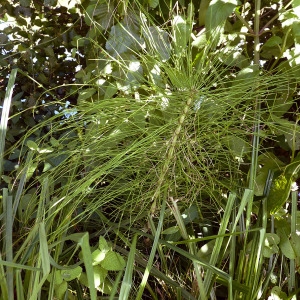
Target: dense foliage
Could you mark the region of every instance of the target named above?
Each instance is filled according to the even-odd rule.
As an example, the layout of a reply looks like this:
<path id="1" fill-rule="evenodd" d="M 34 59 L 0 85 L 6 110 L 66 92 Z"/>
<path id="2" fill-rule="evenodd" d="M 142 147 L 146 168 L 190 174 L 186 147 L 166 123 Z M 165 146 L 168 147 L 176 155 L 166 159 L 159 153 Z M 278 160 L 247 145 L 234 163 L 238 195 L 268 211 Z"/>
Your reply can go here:
<path id="1" fill-rule="evenodd" d="M 1 122 L 2 162 L 1 186 L 3 193 L 0 219 L 4 228 L 0 245 L 0 289 L 5 299 L 42 299 L 96 299 L 100 297 L 129 299 L 290 299 L 298 294 L 300 246 L 296 183 L 298 179 L 300 139 L 298 108 L 299 99 L 300 1 L 240 1 L 236 0 L 168 1 L 113 1 L 89 0 L 5 1 L 1 2 L 0 64 L 1 80 L 0 97 L 3 101 Z"/>

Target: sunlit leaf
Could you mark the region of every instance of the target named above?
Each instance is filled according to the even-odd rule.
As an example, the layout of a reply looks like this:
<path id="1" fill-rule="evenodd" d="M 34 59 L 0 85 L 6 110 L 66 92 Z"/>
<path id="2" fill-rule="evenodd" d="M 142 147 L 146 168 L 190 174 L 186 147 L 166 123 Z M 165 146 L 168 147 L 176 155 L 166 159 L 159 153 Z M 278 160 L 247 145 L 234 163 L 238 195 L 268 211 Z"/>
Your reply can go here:
<path id="1" fill-rule="evenodd" d="M 285 174 L 281 174 L 276 178 L 273 181 L 270 192 L 268 198 L 267 207 L 271 214 L 273 214 L 280 209 L 287 200 L 289 196 L 290 193 L 291 183 L 289 179 Z"/>
<path id="2" fill-rule="evenodd" d="M 123 270 L 126 264 L 126 263 L 123 257 L 118 253 L 111 251 L 106 254 L 104 259 L 101 263 L 101 267 L 107 270 L 112 271 L 116 271 Z"/>
<path id="3" fill-rule="evenodd" d="M 61 271 L 61 275 L 63 279 L 63 280 L 68 281 L 70 281 L 80 276 L 81 272 L 82 272 L 82 268 L 79 266 L 77 266 L 77 267 L 73 269 L 63 270 Z"/>
<path id="4" fill-rule="evenodd" d="M 279 248 L 278 245 L 280 241 L 280 239 L 278 235 L 271 233 L 266 233 L 265 236 L 265 241 L 263 249 L 263 253 L 264 257 L 268 257 L 268 259 L 272 255 L 279 252 Z"/>
<path id="5" fill-rule="evenodd" d="M 96 89 L 94 88 L 89 88 L 85 89 L 79 92 L 79 94 L 78 101 L 82 101 L 92 97 L 92 94 L 93 96 L 96 92 Z"/>
<path id="6" fill-rule="evenodd" d="M 98 265 L 93 267 L 94 273 L 94 277 L 95 287 L 97 287 L 104 284 L 106 278 L 108 273 L 107 269 L 102 268 L 102 267 Z"/>
<path id="7" fill-rule="evenodd" d="M 34 141 L 30 140 L 28 140 L 27 143 L 28 148 L 31 150 L 38 150 L 38 146 Z"/>
<path id="8" fill-rule="evenodd" d="M 218 26 L 222 26 L 223 22 L 227 19 L 227 17 L 231 15 L 236 6 L 240 4 L 240 2 L 236 0 L 230 0 L 226 1 L 220 0 L 212 0 L 210 3 L 206 13 L 206 20 L 205 24 L 208 31 L 209 32 L 213 29 L 217 28 Z"/>
<path id="9" fill-rule="evenodd" d="M 171 46 L 168 33 L 164 30 L 163 30 L 156 26 L 150 26 L 147 30 L 147 31 L 143 30 L 143 36 L 144 38 L 147 43 L 147 47 L 150 53 L 157 56 L 161 58 L 162 61 L 166 61 L 170 58 L 171 50 Z"/>
<path id="10" fill-rule="evenodd" d="M 106 42 L 106 49 L 114 55 L 117 56 L 127 51 L 131 51 L 138 50 L 142 49 L 144 46 L 144 41 L 137 32 L 134 31 L 126 25 L 120 23 L 111 27 L 110 35 L 108 40 Z"/>

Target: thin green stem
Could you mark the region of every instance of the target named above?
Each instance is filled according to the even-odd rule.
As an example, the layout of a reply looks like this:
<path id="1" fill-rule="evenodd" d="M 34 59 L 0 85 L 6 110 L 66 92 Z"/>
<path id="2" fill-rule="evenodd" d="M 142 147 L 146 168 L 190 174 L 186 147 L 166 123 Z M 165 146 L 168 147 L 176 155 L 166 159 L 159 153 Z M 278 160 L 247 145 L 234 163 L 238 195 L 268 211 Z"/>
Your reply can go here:
<path id="1" fill-rule="evenodd" d="M 260 103 L 259 96 L 256 96 L 254 107 L 256 114 L 256 121 L 253 135 L 252 148 L 252 162 L 250 170 L 250 172 L 249 189 L 253 190 L 255 185 L 255 180 L 257 169 L 258 151 L 259 147 L 260 115 Z M 258 0 L 254 3 L 256 4 L 255 9 L 254 32 L 255 30 L 254 45 L 254 63 L 258 68 L 259 64 L 260 56 L 259 50 L 260 52 L 259 26 L 260 18 L 260 10 L 261 2 L 262 1 Z"/>
<path id="2" fill-rule="evenodd" d="M 253 29 L 252 29 L 247 21 L 236 11 L 234 12 L 238 19 L 248 28 L 249 32 L 253 35 L 254 33 Z"/>

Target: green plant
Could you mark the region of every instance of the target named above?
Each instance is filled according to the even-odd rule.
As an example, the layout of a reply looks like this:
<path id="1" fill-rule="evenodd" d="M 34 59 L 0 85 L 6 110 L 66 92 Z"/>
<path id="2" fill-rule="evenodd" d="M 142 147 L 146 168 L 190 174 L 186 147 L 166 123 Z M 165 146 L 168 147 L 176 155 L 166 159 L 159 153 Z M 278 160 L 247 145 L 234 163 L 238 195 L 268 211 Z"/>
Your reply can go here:
<path id="1" fill-rule="evenodd" d="M 27 269 L 23 286 L 21 274 L 16 272 L 16 283 L 20 297 L 33 288 L 32 299 L 44 296 L 50 299 L 53 295 L 82 298 L 85 290 L 93 300 L 97 297 L 97 289 L 112 298 L 119 293 L 119 297 L 139 299 L 148 292 L 154 300 L 160 292 L 170 298 L 202 299 L 215 298 L 221 283 L 229 299 L 252 299 L 266 296 L 269 288 L 277 289 L 270 281 L 278 262 L 285 266 L 290 258 L 291 280 L 287 289 L 283 286 L 278 293 L 293 295 L 295 291 L 295 272 L 298 264 L 295 197 L 294 193 L 292 214 L 281 209 L 289 198 L 291 185 L 298 175 L 299 128 L 293 109 L 297 100 L 298 56 L 297 16 L 298 7 L 296 2 L 272 4 L 272 18 L 262 19 L 260 3 L 212 0 L 209 4 L 202 0 L 200 7 L 207 6 L 205 17 L 199 15 L 192 4 L 177 6 L 177 11 L 165 10 L 162 3 L 148 2 L 154 13 L 141 3 L 90 1 L 82 4 L 85 25 L 90 26 L 85 35 L 77 35 L 72 38 L 73 52 L 85 52 L 86 64 L 75 74 L 76 84 L 66 85 L 69 97 L 77 95 L 77 104 L 50 117 L 29 129 L 20 143 L 15 143 L 11 151 L 28 158 L 21 160 L 19 170 L 5 178 L 11 195 L 15 200 L 19 227 L 30 228 L 13 260 L 8 251 L 2 265 Z M 121 261 L 113 270 L 120 271 L 110 278 L 113 284 L 108 283 L 108 268 L 103 265 L 107 253 Z M 197 238 L 194 231 L 208 229 L 212 223 L 216 228 L 204 237 Z M 287 151 L 283 160 L 271 148 L 278 144 Z M 124 279 L 121 271 L 126 266 L 119 253 L 128 256 Z M 146 236 L 150 247 L 137 240 L 137 236 Z M 155 267 L 157 254 L 161 265 L 159 272 Z M 95 250 L 91 245 L 98 244 L 99 236 L 105 236 Z M 10 275 L 1 268 L 1 274 L 11 280 Z M 255 211 L 258 217 L 256 224 L 251 220 Z M 274 204 L 273 195 L 280 191 L 280 195 Z M 274 259 L 278 253 L 284 254 L 281 260 Z M 204 30 L 194 27 L 198 23 L 205 26 Z M 278 172 L 272 181 L 271 171 Z M 24 248 L 33 241 L 29 251 Z M 85 270 L 78 265 L 83 261 Z M 14 182 L 20 178 L 19 187 Z M 14 289 L 10 283 L 9 293 Z"/>

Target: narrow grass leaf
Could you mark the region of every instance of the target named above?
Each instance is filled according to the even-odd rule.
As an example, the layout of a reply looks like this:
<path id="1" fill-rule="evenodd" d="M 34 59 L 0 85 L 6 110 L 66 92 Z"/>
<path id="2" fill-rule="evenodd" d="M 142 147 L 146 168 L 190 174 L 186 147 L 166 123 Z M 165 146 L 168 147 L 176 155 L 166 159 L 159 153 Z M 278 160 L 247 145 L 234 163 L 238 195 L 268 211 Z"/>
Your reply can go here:
<path id="1" fill-rule="evenodd" d="M 1 250 L 0 252 L 0 288 L 1 294 L 4 299 L 8 299 L 8 294 L 7 283 L 5 271 L 3 265 L 4 264 L 1 264 L 2 259 L 1 254 Z"/>
<path id="2" fill-rule="evenodd" d="M 297 233 L 296 235 L 297 211 L 298 191 L 292 191 L 291 195 L 292 201 L 291 220 L 291 236 L 295 235 L 295 238 L 299 238 L 298 237 Z M 290 293 L 293 291 L 296 285 L 296 260 L 292 259 L 290 261 L 290 277 L 288 281 L 288 289 Z M 295 252 L 297 251 L 299 254 L 298 248 L 299 250 L 299 242 L 296 248 L 295 245 L 297 244 L 293 244 Z"/>
<path id="3" fill-rule="evenodd" d="M 4 100 L 3 105 L 1 118 L 0 125 L 0 176 L 2 176 L 3 168 L 3 160 L 5 144 L 5 140 L 7 128 L 7 123 L 8 121 L 10 108 L 12 99 L 12 95 L 15 81 L 18 70 L 19 69 L 13 69 L 10 75 Z"/>
<path id="4" fill-rule="evenodd" d="M 45 226 L 44 222 L 41 222 L 39 225 L 39 233 L 40 251 L 39 249 L 40 254 L 42 267 L 43 273 L 44 276 L 49 274 L 50 272 L 50 268 L 49 251 L 48 247 L 47 238 L 45 230 Z"/>
<path id="5" fill-rule="evenodd" d="M 13 219 L 15 218 L 23 191 L 26 180 L 27 175 L 29 167 L 33 157 L 33 151 L 29 151 L 29 152 L 26 159 L 25 166 L 21 173 L 22 174 L 19 181 L 18 186 L 15 197 L 14 196 L 13 211 L 13 216 L 12 214 Z"/>
<path id="6" fill-rule="evenodd" d="M 126 268 L 124 276 L 122 283 L 120 292 L 119 299 L 122 300 L 128 299 L 132 283 L 133 268 L 135 263 L 135 258 L 137 239 L 137 234 L 135 234 L 131 245 Z"/>
<path id="7" fill-rule="evenodd" d="M 32 278 L 32 281 L 30 282 L 32 286 L 32 293 L 31 291 L 30 296 L 29 300 L 41 299 L 41 294 L 42 288 L 47 279 L 48 275 L 45 275 L 40 279 L 41 272 L 37 271 Z M 40 265 L 41 264 L 41 260 L 37 263 Z"/>
<path id="8" fill-rule="evenodd" d="M 22 270 L 38 271 L 42 271 L 43 270 L 39 267 L 33 267 L 29 266 L 16 263 L 4 261 L 5 260 L 0 260 L 0 265 L 2 266 L 6 266 Z"/>
<path id="9" fill-rule="evenodd" d="M 226 206 L 222 219 L 222 221 L 220 225 L 218 234 L 222 235 L 225 234 L 230 218 L 232 211 L 234 203 L 235 205 L 236 194 L 232 193 L 230 193 Z M 223 243 L 224 237 L 219 237 L 218 239 L 217 237 L 210 259 L 209 264 L 214 266 L 217 264 L 218 260 L 222 260 L 224 253 L 221 253 L 221 248 Z M 210 294 L 210 291 L 212 287 L 212 284 L 213 274 L 211 270 L 208 270 L 205 277 L 204 282 L 205 289 L 206 291 L 206 295 Z"/>
<path id="10" fill-rule="evenodd" d="M 115 296 L 118 291 L 119 285 L 123 274 L 123 270 L 121 271 L 119 271 L 115 279 L 111 292 L 109 299 L 109 300 L 113 300 L 118 298 Z"/>
<path id="11" fill-rule="evenodd" d="M 172 205 L 171 208 L 172 211 L 176 220 L 182 236 L 184 239 L 188 239 L 189 237 L 182 217 L 177 205 L 176 201 L 175 200 L 171 198 Z M 196 275 L 200 296 L 199 294 L 199 299 L 204 300 L 208 299 L 207 298 L 206 294 L 206 290 L 203 283 L 200 266 L 194 261 L 193 260 L 194 270 L 194 271 Z M 195 255 L 197 251 L 196 252 L 196 248 L 195 243 L 188 243 L 189 250 L 192 255 Z"/>
<path id="12" fill-rule="evenodd" d="M 246 282 L 247 286 L 251 287 L 251 293 L 249 293 L 247 299 L 251 299 L 256 298 L 258 293 L 259 293 L 259 282 L 261 278 L 261 267 L 263 259 L 263 251 L 262 253 L 264 243 L 265 241 L 265 230 L 266 229 L 262 228 L 253 240 L 253 242 L 252 247 L 250 251 L 249 263 L 246 267 L 245 265 L 246 278 Z"/>
<path id="13" fill-rule="evenodd" d="M 151 251 L 145 271 L 136 298 L 138 300 L 142 299 L 144 289 L 147 282 L 154 259 L 156 251 L 158 245 L 159 237 L 161 233 L 162 228 L 164 219 L 164 215 L 166 206 L 166 201 L 165 196 L 166 198 L 166 193 L 164 193 L 164 197 L 160 211 L 160 216 L 157 229 L 153 243 Z"/>
<path id="14" fill-rule="evenodd" d="M 86 271 L 88 283 L 89 284 L 90 294 L 91 300 L 97 300 L 96 291 L 94 280 L 94 274 L 93 267 L 92 263 L 93 263 L 92 255 L 89 242 L 89 234 L 85 233 L 81 238 L 79 242 L 80 247 L 81 246 L 83 257 L 83 259 Z"/>
<path id="15" fill-rule="evenodd" d="M 3 191 L 3 203 L 5 204 L 3 208 L 4 212 L 5 220 L 5 249 L 6 257 L 5 257 L 7 262 L 12 262 L 13 260 L 13 237 L 12 239 L 13 231 L 12 206 L 12 196 L 8 196 L 8 189 L 4 188 Z M 13 272 L 13 268 L 9 266 L 7 266 L 6 271 L 6 280 L 8 292 L 8 296 L 11 300 L 14 296 L 14 284 L 13 279 L 14 277 Z"/>
<path id="16" fill-rule="evenodd" d="M 25 300 L 24 293 L 24 289 L 23 285 L 24 285 L 21 274 L 21 270 L 17 270 L 15 271 L 16 277 L 16 287 L 17 299 L 20 300 Z"/>

